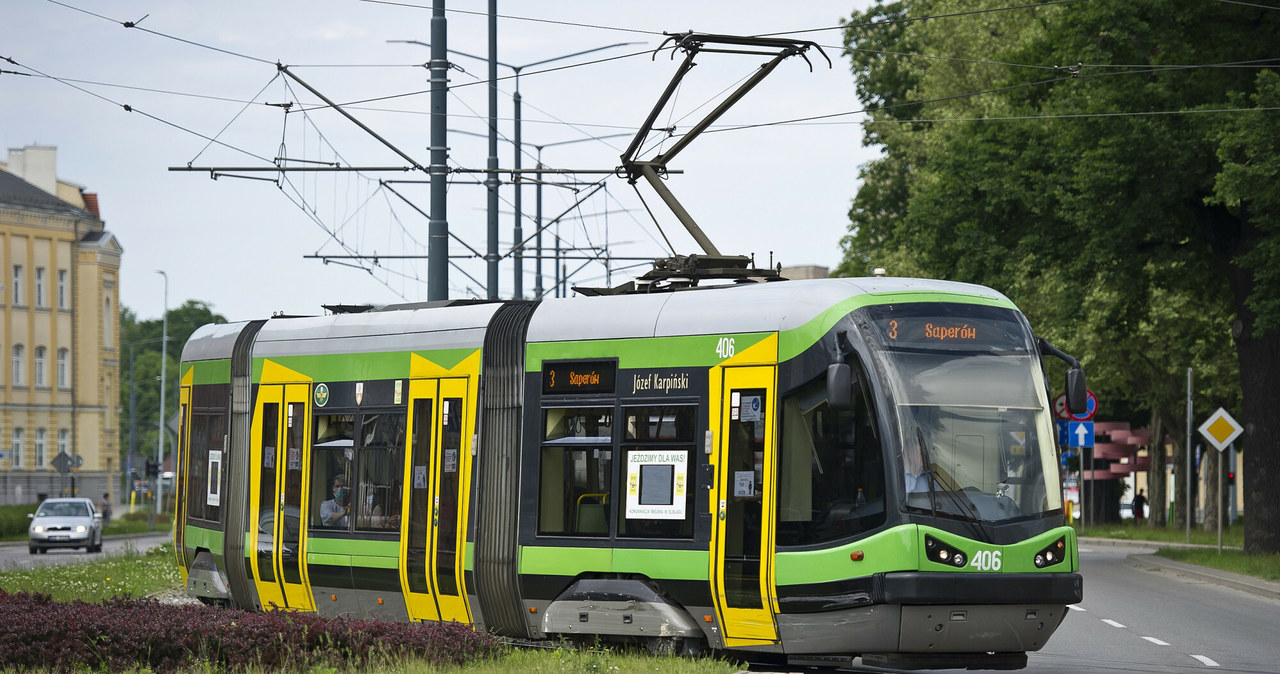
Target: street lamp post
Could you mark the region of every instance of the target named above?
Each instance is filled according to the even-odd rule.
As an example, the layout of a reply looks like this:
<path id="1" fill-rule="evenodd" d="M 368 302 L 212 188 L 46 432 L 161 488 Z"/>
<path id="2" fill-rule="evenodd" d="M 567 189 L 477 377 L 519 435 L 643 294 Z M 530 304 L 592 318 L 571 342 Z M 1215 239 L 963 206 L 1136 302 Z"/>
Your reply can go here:
<path id="1" fill-rule="evenodd" d="M 164 431 L 166 378 L 167 346 L 167 316 L 168 280 L 166 272 L 159 270 L 155 271 L 164 278 L 164 311 L 162 319 L 161 385 L 160 390 L 160 406 L 158 426 L 157 449 L 159 466 L 156 484 L 156 515 L 162 514 L 163 501 Z"/>
<path id="2" fill-rule="evenodd" d="M 493 64 L 511 69 L 514 74 L 515 88 L 513 95 L 514 190 L 513 205 L 515 209 L 513 235 L 515 243 L 523 241 L 522 187 L 520 173 L 522 166 L 522 97 L 519 90 L 520 74 L 525 69 L 613 48 L 642 44 L 638 42 L 621 42 L 602 46 L 520 65 L 507 64 L 492 58 L 482 57 L 452 49 L 446 49 L 450 53 L 489 63 L 492 73 Z M 513 298 L 520 299 L 523 294 L 523 253 L 518 249 L 513 256 L 514 263 Z M 489 278 L 496 279 L 497 256 L 487 256 L 491 266 Z M 429 47 L 429 43 L 413 40 L 389 40 L 388 42 L 416 44 Z M 497 128 L 496 113 L 491 107 L 489 123 L 491 131 Z M 496 288 L 489 289 L 490 298 L 496 297 Z M 492 87 L 496 90 L 496 77 L 491 76 Z M 491 179 L 496 180 L 496 175 L 490 175 Z M 490 200 L 497 200 L 491 195 Z M 496 204 L 491 208 L 496 211 Z M 496 195 L 496 187 L 492 188 Z"/>

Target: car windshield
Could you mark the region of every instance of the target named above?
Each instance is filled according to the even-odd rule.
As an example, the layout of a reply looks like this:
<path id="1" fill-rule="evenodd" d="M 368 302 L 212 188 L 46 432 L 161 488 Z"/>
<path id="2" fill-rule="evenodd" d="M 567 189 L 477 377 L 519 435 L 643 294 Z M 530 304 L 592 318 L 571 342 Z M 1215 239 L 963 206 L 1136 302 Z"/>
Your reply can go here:
<path id="1" fill-rule="evenodd" d="M 925 304 L 899 307 L 871 316 L 881 349 L 876 350 L 876 361 L 888 383 L 898 423 L 900 474 L 905 507 L 948 515 L 992 522 L 1034 516 L 1062 507 L 1054 445 L 1044 380 L 1028 332 L 1014 310 L 956 305 Z"/>
<path id="2" fill-rule="evenodd" d="M 89 512 L 87 506 L 82 502 L 45 502 L 37 511 L 36 516 L 61 517 L 83 517 L 88 516 Z"/>

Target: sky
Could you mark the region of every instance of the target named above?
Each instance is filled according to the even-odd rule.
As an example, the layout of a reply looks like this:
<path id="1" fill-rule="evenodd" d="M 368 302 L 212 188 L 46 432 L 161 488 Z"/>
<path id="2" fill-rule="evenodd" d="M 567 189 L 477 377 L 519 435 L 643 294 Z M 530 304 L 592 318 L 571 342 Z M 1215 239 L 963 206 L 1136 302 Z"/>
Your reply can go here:
<path id="1" fill-rule="evenodd" d="M 426 301 L 429 190 L 424 172 L 398 169 L 429 162 L 429 48 L 430 32 L 430 1 L 308 0 L 191 2 L 24 0 L 8 4 L 0 30 L 0 79 L 0 138 L 5 150 L 32 145 L 56 146 L 58 177 L 99 195 L 101 217 L 123 247 L 120 303 L 145 321 L 194 298 L 232 321 L 279 315 L 320 315 L 323 305 Z M 862 143 L 861 113 L 838 25 L 869 0 L 796 2 L 651 0 L 635 3 L 548 0 L 498 3 L 498 61 L 516 66 L 559 59 L 521 70 L 523 168 L 533 168 L 541 146 L 542 164 L 554 169 L 612 170 L 684 58 L 658 49 L 666 33 L 781 34 L 818 43 L 833 65 L 815 50 L 786 61 L 671 162 L 667 185 L 723 254 L 754 255 L 757 264 L 837 266 L 860 167 L 878 154 Z M 570 285 L 617 286 L 650 268 L 641 258 L 702 252 L 649 186 L 602 174 L 559 174 L 542 187 L 544 220 L 566 215 L 542 237 L 548 256 L 557 232 L 567 256 L 606 255 L 610 262 L 566 260 Z M 488 163 L 486 62 L 488 47 L 486 1 L 454 0 L 446 4 L 450 56 L 449 138 L 451 172 L 447 210 L 450 232 L 449 298 L 486 298 L 486 252 L 486 192 L 476 172 Z M 759 56 L 703 53 L 656 125 L 684 132 L 766 59 Z M 499 67 L 498 166 L 514 167 L 513 69 Z M 333 164 L 397 170 L 315 173 L 172 171 L 173 167 L 270 167 L 279 156 L 293 166 Z M 505 174 L 500 189 L 499 252 L 511 251 L 515 225 L 514 188 Z M 533 235 L 537 189 L 527 184 L 522 190 L 523 233 Z M 499 265 L 500 298 L 514 295 L 514 262 L 506 256 Z M 344 107 L 368 132 L 325 105 L 307 86 Z M 523 294 L 533 296 L 535 262 L 523 263 Z M 553 262 L 546 260 L 542 285 L 551 293 Z M 642 159 L 663 147 L 655 136 Z M 605 187 L 578 203 L 601 178 Z"/>

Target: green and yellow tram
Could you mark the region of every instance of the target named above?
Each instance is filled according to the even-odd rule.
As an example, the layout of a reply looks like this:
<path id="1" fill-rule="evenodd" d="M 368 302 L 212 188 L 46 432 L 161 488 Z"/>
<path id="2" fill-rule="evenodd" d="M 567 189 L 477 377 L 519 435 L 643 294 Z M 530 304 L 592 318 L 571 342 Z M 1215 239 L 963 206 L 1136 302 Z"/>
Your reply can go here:
<path id="1" fill-rule="evenodd" d="M 1018 667 L 1051 636 L 1082 592 L 1076 540 L 1065 521 L 1043 353 L 1067 361 L 1069 395 L 1083 397 L 1083 376 L 1074 360 L 1037 337 L 1009 299 L 985 287 L 928 280 L 864 278 L 793 281 L 532 302 L 450 303 L 205 326 L 183 349 L 176 552 L 189 595 L 235 607 L 411 621 L 458 621 L 517 639 L 599 638 L 685 651 L 707 648 L 794 662 L 846 664 L 850 658 L 905 667 Z"/>

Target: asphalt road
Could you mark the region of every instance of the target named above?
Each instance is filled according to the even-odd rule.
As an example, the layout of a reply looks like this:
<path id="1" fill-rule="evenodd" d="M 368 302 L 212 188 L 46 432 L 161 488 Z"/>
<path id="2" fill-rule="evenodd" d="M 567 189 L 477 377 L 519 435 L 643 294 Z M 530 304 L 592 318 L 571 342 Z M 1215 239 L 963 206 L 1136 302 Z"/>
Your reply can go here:
<path id="1" fill-rule="evenodd" d="M 27 542 L 12 542 L 0 543 L 0 570 L 27 569 L 41 566 L 77 563 L 109 554 L 117 554 L 131 547 L 139 551 L 144 551 L 162 544 L 171 539 L 168 532 L 158 532 L 150 534 L 105 537 L 103 543 L 103 553 L 86 553 L 82 549 L 66 550 L 52 549 L 43 554 L 29 554 Z"/>

